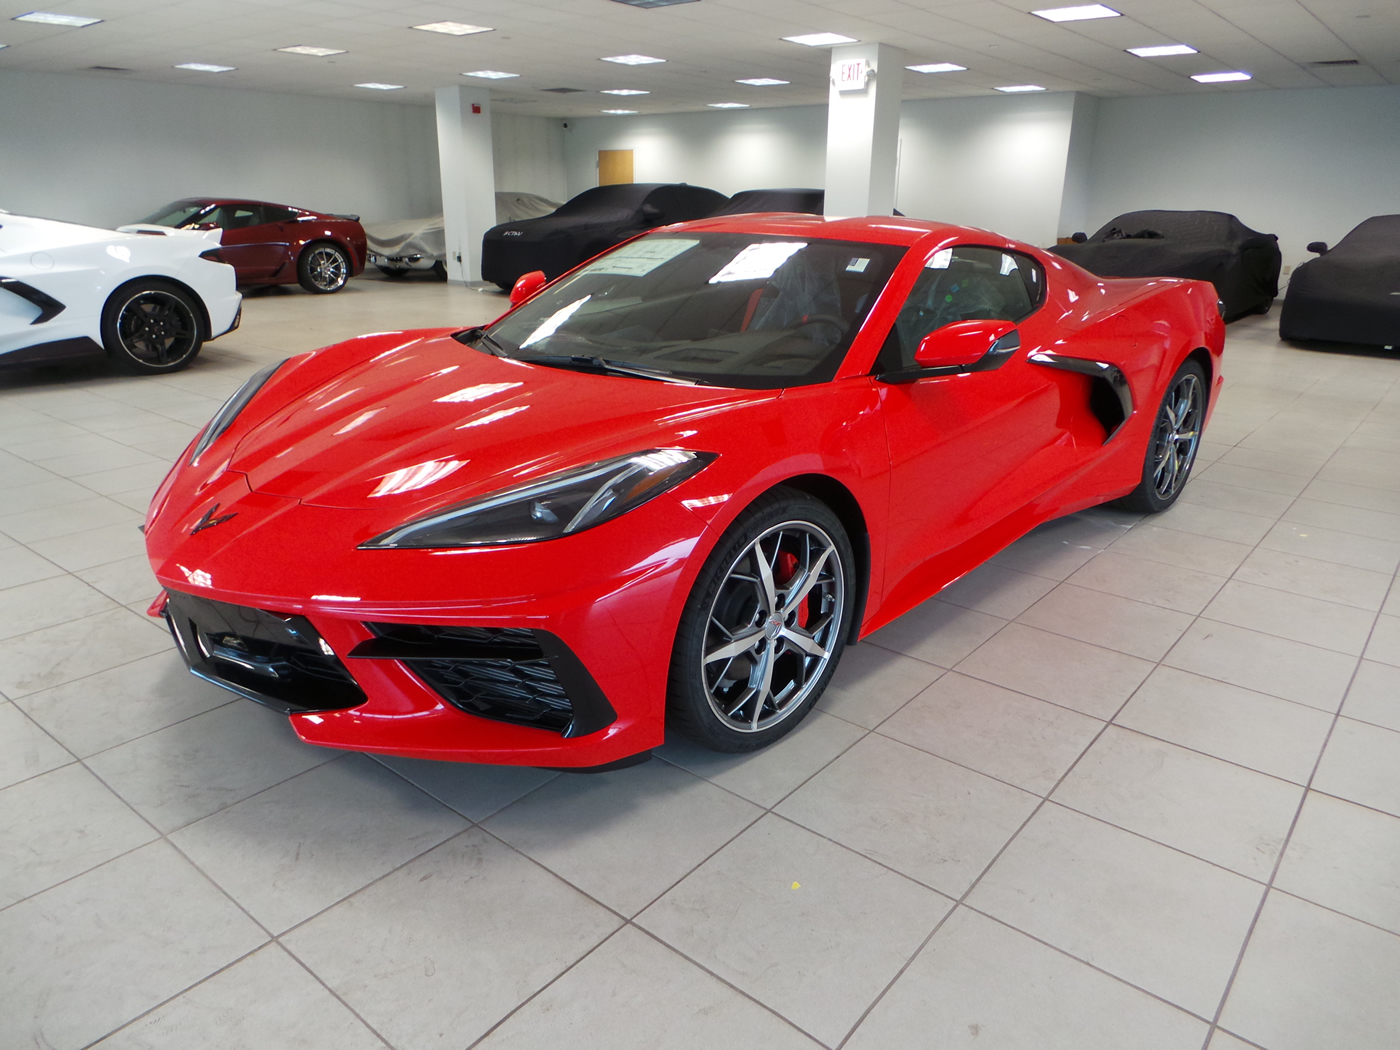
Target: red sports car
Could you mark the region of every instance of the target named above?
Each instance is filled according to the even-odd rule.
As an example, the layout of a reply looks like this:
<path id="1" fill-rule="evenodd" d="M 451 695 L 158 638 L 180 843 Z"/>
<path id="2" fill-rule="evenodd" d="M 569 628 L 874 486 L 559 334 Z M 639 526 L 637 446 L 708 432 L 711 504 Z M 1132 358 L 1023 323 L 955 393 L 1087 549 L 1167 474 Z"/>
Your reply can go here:
<path id="1" fill-rule="evenodd" d="M 155 225 L 186 229 L 223 229 L 218 261 L 233 265 L 239 284 L 299 284 L 310 293 L 323 294 L 339 291 L 351 278 L 363 272 L 367 258 L 367 238 L 357 216 L 327 214 L 265 202 L 191 197 L 174 202 L 136 225 Z"/>
<path id="2" fill-rule="evenodd" d="M 1101 280 L 1049 253 L 979 230 L 903 219 L 788 216 L 714 218 L 665 228 L 611 250 L 544 287 L 542 273 L 522 277 L 509 313 L 485 328 L 378 333 L 289 359 L 250 378 L 182 456 L 155 496 L 145 526 L 150 559 L 165 590 L 157 602 L 194 674 L 288 713 L 298 735 L 315 744 L 427 758 L 579 768 L 644 758 L 669 726 L 721 751 L 753 750 L 784 735 L 813 707 L 848 643 L 888 623 L 1044 521 L 1110 500 L 1149 513 L 1173 504 L 1187 480 L 1220 377 L 1223 324 L 1210 284 L 1176 279 Z"/>

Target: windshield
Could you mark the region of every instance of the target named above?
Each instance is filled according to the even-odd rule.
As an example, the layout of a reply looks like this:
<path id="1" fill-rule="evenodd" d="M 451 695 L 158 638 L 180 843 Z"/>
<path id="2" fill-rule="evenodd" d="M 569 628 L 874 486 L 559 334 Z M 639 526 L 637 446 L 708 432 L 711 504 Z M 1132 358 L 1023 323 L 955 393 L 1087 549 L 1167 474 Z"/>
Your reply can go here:
<path id="1" fill-rule="evenodd" d="M 642 368 L 714 385 L 766 389 L 830 381 L 871 306 L 906 250 L 902 247 L 841 241 L 724 233 L 654 234 L 623 245 L 551 287 L 489 329 L 491 340 L 508 356 L 568 367 L 571 358 Z"/>
<path id="2" fill-rule="evenodd" d="M 141 220 L 142 224 L 160 225 L 178 228 L 196 214 L 206 209 L 209 205 L 207 201 L 179 201 L 164 207 L 145 219 Z"/>

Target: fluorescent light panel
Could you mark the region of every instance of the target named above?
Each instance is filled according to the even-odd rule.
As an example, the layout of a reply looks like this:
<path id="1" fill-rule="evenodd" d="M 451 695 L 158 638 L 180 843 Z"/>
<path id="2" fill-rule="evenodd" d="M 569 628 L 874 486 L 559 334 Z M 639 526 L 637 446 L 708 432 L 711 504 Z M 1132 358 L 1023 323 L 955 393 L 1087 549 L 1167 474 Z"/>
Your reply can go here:
<path id="1" fill-rule="evenodd" d="M 11 20 L 69 27 L 83 27 L 99 23 L 103 21 L 99 18 L 38 11 L 34 11 L 16 16 Z"/>
<path id="2" fill-rule="evenodd" d="M 1243 81 L 1252 80 L 1251 74 L 1241 71 L 1224 71 L 1220 72 L 1193 75 L 1191 79 L 1201 83 L 1217 83 Z"/>
<path id="3" fill-rule="evenodd" d="M 1101 4 L 1091 4 L 1031 11 L 1033 15 L 1055 22 L 1062 22 L 1114 17 L 1119 17 L 1122 13 Z"/>
<path id="4" fill-rule="evenodd" d="M 485 79 L 489 79 L 493 80 L 519 77 L 521 74 L 492 70 L 479 70 L 477 71 L 465 72 L 460 75 Z"/>
<path id="5" fill-rule="evenodd" d="M 390 84 L 374 82 L 354 84 L 358 88 L 362 88 L 376 90 L 394 90 L 403 89 L 403 85 Z"/>
<path id="6" fill-rule="evenodd" d="M 216 73 L 234 71 L 237 67 L 199 63 L 184 63 L 173 66 L 175 68 L 201 72 Z"/>
<path id="7" fill-rule="evenodd" d="M 748 104 L 729 102 L 715 103 L 707 104 L 709 108 L 727 109 L 750 108 Z"/>
<path id="8" fill-rule="evenodd" d="M 957 64 L 946 62 L 940 62 L 906 66 L 908 70 L 926 74 L 930 74 L 961 71 L 966 71 L 966 67 Z"/>
<path id="9" fill-rule="evenodd" d="M 462 36 L 494 31 L 492 27 L 486 27 L 450 21 L 436 22 L 412 26 L 413 29 L 439 33 L 456 36 Z"/>
<path id="10" fill-rule="evenodd" d="M 649 91 L 638 89 L 602 89 L 600 93 L 619 96 L 627 96 L 646 95 L 651 93 Z"/>
<path id="11" fill-rule="evenodd" d="M 345 50 L 302 45 L 296 45 L 276 49 L 277 51 L 315 57 L 324 57 L 347 53 Z"/>
<path id="12" fill-rule="evenodd" d="M 751 86 L 777 86 L 790 84 L 790 81 L 772 78 L 751 78 L 736 80 L 735 83 Z"/>
<path id="13" fill-rule="evenodd" d="M 627 115 L 636 114 L 638 111 L 630 109 L 606 109 L 601 112 L 608 115 Z"/>
<path id="14" fill-rule="evenodd" d="M 602 57 L 603 61 L 626 65 L 639 65 L 663 63 L 666 59 L 637 54 Z"/>
<path id="15" fill-rule="evenodd" d="M 1005 93 L 1024 93 L 1044 91 L 1047 89 L 1042 86 L 1030 84 L 1021 85 L 999 86 L 994 89 Z"/>
<path id="16" fill-rule="evenodd" d="M 857 40 L 840 34 L 832 33 L 814 33 L 809 34 L 785 37 L 782 40 L 814 47 L 831 46 L 858 42 Z"/>
<path id="17" fill-rule="evenodd" d="M 1196 49 L 1184 44 L 1171 44 L 1125 49 L 1130 53 L 1139 57 L 1151 58 L 1193 54 L 1199 53 Z"/>

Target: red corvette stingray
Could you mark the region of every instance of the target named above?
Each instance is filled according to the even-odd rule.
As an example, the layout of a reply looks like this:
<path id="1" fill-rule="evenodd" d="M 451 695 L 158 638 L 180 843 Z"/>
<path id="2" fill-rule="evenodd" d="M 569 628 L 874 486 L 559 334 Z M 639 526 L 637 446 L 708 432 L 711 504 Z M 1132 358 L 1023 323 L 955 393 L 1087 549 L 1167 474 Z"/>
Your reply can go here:
<path id="1" fill-rule="evenodd" d="M 828 683 L 845 645 L 891 621 L 1045 520 L 1114 499 L 1143 512 L 1171 506 L 1187 480 L 1220 377 L 1223 325 L 1210 284 L 1172 279 L 1099 280 L 1064 259 L 983 231 L 902 219 L 789 216 L 717 218 L 668 227 L 619 246 L 539 290 L 540 274 L 522 277 L 513 310 L 487 328 L 374 334 L 293 358 L 254 376 L 218 413 L 159 488 L 146 521 L 149 556 L 166 593 L 157 602 L 194 674 L 287 713 L 301 738 L 323 745 L 430 758 L 577 768 L 629 763 L 660 743 L 667 724 L 717 750 L 744 751 L 775 741 L 804 717 Z"/>

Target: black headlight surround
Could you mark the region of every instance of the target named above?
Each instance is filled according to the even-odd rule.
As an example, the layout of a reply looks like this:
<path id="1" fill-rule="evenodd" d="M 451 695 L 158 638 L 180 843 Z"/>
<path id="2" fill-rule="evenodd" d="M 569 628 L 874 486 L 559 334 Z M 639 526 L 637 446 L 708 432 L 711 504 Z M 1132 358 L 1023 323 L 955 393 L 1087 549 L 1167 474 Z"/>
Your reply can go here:
<path id="1" fill-rule="evenodd" d="M 191 466 L 197 465 L 200 458 L 232 424 L 240 413 L 273 375 L 286 361 L 284 360 L 261 370 L 249 378 L 224 404 L 216 413 L 202 433 L 191 454 L 190 462 Z"/>
<path id="2" fill-rule="evenodd" d="M 549 541 L 580 533 L 633 510 L 697 474 L 717 458 L 717 454 L 673 448 L 652 448 L 563 471 L 523 485 L 512 486 L 450 507 L 399 526 L 359 545 L 361 549 L 444 549 L 498 547 Z M 480 532 L 474 538 L 469 531 L 474 524 Z"/>

